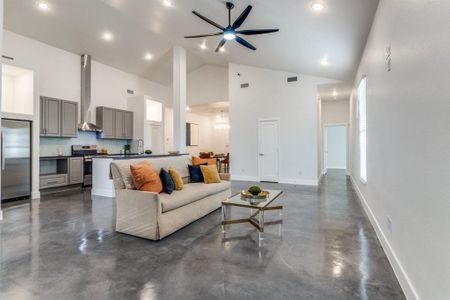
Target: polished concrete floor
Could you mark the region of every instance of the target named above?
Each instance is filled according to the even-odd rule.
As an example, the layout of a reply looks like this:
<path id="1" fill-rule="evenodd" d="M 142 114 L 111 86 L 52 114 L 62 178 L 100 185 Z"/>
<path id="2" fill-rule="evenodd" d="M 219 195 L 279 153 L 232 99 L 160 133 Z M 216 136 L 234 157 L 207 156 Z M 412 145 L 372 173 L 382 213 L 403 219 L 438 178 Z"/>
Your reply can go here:
<path id="1" fill-rule="evenodd" d="M 362 209 L 346 176 L 339 172 L 328 173 L 319 189 L 289 185 L 262 184 L 268 188 L 280 188 L 286 192 L 280 202 L 285 206 L 282 226 L 275 224 L 266 227 L 265 239 L 259 249 L 256 230 L 248 224 L 232 225 L 224 239 L 220 229 L 221 214 L 218 210 L 161 241 L 155 242 L 114 232 L 114 201 L 106 198 L 91 198 L 88 191 L 46 196 L 38 203 L 10 207 L 4 210 L 4 221 L 0 223 L 0 299 L 213 299 L 404 299 L 404 295 L 370 224 Z M 266 214 L 266 222 L 280 219 L 277 211 Z M 235 181 L 232 188 L 237 192 L 249 184 Z M 231 213 L 244 216 L 248 212 L 241 209 Z"/>

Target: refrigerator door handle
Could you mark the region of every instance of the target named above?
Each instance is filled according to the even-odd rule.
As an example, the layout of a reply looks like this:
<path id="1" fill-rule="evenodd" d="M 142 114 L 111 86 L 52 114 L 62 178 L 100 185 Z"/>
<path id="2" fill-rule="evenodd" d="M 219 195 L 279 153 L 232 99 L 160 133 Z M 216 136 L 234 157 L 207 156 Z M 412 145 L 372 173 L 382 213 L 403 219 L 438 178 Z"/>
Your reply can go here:
<path id="1" fill-rule="evenodd" d="M 4 154 L 5 149 L 3 136 L 3 132 L 1 132 L 1 169 L 4 170 L 5 170 L 5 152 Z"/>

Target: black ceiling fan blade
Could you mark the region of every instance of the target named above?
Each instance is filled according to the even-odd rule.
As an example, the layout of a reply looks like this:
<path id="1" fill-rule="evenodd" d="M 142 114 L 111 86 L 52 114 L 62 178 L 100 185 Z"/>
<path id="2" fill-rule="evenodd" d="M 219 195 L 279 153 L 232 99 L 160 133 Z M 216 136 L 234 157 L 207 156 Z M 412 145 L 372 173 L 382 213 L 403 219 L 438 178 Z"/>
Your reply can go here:
<path id="1" fill-rule="evenodd" d="M 256 50 L 256 48 L 245 40 L 238 36 L 237 35 L 235 41 L 246 47 L 252 50 Z"/>
<path id="2" fill-rule="evenodd" d="M 218 33 L 204 34 L 196 35 L 186 36 L 183 38 L 198 38 L 205 37 L 216 36 L 221 35 L 224 33 L 222 32 Z"/>
<path id="3" fill-rule="evenodd" d="M 270 33 L 277 32 L 280 30 L 278 29 L 257 29 L 255 30 L 244 30 L 236 31 L 236 33 L 246 35 L 252 35 L 265 34 Z"/>
<path id="4" fill-rule="evenodd" d="M 234 22 L 232 26 L 233 29 L 237 29 L 238 28 L 242 25 L 252 9 L 252 7 L 253 6 L 249 5 Z"/>
<path id="5" fill-rule="evenodd" d="M 225 28 L 217 23 L 203 16 L 197 12 L 196 11 L 192 11 L 192 13 L 196 15 L 198 17 L 212 25 L 222 30 L 222 32 Z"/>
<path id="6" fill-rule="evenodd" d="M 222 48 L 226 42 L 225 38 L 224 40 L 223 38 L 218 45 L 215 51 L 215 52 L 219 52 L 220 48 Z"/>

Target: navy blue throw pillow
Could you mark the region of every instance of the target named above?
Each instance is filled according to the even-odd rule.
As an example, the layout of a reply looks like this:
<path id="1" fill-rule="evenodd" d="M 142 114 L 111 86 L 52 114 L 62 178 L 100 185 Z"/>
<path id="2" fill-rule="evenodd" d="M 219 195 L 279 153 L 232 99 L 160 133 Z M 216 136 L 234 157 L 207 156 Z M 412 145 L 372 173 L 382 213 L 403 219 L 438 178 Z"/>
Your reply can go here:
<path id="1" fill-rule="evenodd" d="M 191 182 L 195 183 L 196 182 L 204 182 L 203 174 L 202 173 L 200 167 L 200 165 L 197 165 L 193 166 L 194 165 L 188 165 Z M 203 165 L 207 165 L 207 163 L 203 164 L 200 164 Z"/>
<path id="2" fill-rule="evenodd" d="M 171 194 L 174 190 L 174 183 L 172 178 L 168 172 L 164 169 L 162 168 L 159 175 L 163 186 L 163 191 L 168 194 Z"/>

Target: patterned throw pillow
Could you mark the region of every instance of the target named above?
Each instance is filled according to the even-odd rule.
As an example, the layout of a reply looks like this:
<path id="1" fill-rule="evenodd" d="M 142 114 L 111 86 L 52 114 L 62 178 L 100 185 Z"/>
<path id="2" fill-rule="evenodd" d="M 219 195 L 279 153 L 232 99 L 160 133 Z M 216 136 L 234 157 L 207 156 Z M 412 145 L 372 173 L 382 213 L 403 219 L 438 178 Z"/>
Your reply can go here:
<path id="1" fill-rule="evenodd" d="M 191 182 L 194 183 L 204 182 L 203 174 L 202 173 L 200 167 L 200 165 L 194 165 L 196 166 L 190 165 L 188 165 Z M 204 164 L 202 165 L 206 165 L 208 164 Z"/>
<path id="2" fill-rule="evenodd" d="M 169 173 L 174 183 L 175 190 L 182 190 L 183 188 L 183 180 L 178 171 L 172 168 L 169 168 Z"/>
<path id="3" fill-rule="evenodd" d="M 170 175 L 164 168 L 161 168 L 160 174 L 159 174 L 162 184 L 164 193 L 171 194 L 174 190 L 175 186 L 171 176 Z"/>
<path id="4" fill-rule="evenodd" d="M 139 190 L 151 192 L 160 193 L 163 189 L 161 180 L 159 176 L 147 161 L 143 161 L 142 163 L 135 165 L 130 165 L 130 169 L 133 179 L 135 187 Z"/>
<path id="5" fill-rule="evenodd" d="M 210 165 L 204 166 L 206 165 L 201 165 L 200 167 L 204 180 L 204 181 L 206 184 L 215 183 L 219 183 L 221 182 L 219 174 L 216 166 L 214 165 Z"/>

